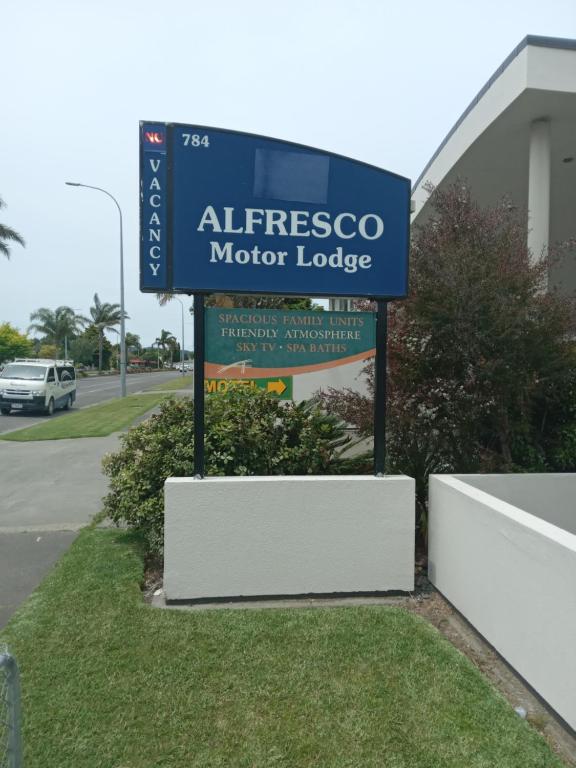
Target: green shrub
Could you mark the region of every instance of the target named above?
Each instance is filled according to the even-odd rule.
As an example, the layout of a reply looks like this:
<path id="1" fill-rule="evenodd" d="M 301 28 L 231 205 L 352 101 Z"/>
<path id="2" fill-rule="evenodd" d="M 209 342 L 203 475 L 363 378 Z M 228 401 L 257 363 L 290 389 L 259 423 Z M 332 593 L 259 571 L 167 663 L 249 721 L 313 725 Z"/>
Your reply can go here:
<path id="1" fill-rule="evenodd" d="M 313 400 L 297 404 L 281 402 L 260 391 L 240 387 L 230 389 L 226 395 L 219 394 L 207 398 L 205 418 L 205 472 L 207 476 L 340 474 L 358 471 L 364 457 L 354 460 L 343 458 L 341 454 L 351 444 L 344 423 L 336 417 L 325 414 Z M 126 524 L 143 535 L 149 553 L 156 555 L 162 552 L 163 536 L 163 486 L 167 477 L 193 476 L 194 434 L 194 404 L 188 399 L 170 399 L 162 403 L 160 412 L 122 436 L 122 448 L 117 453 L 106 456 L 103 462 L 104 471 L 110 478 L 110 491 L 104 500 L 104 511 L 116 524 Z"/>

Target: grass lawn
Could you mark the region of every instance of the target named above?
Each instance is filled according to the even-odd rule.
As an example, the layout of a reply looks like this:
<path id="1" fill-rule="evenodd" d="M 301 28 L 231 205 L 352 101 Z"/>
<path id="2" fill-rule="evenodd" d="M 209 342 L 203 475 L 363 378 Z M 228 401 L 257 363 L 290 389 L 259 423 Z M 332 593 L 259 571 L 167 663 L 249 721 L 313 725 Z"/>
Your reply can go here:
<path id="1" fill-rule="evenodd" d="M 26 768 L 205 768 L 299 768 L 315 766 L 326 768 L 539 768 L 562 766 L 537 733 L 490 687 L 477 670 L 427 623 L 402 609 L 385 607 L 183 612 L 153 610 L 142 603 L 139 588 L 143 565 L 129 533 L 89 529 L 84 531 L 41 587 L 20 610 L 0 637 L 9 644 L 19 661 L 22 676 Z"/>
<path id="2" fill-rule="evenodd" d="M 183 376 L 180 375 L 177 379 L 173 379 L 163 384 L 156 384 L 153 389 L 168 390 L 176 390 L 186 388 L 191 388 L 193 383 L 193 376 L 189 375 Z"/>
<path id="3" fill-rule="evenodd" d="M 105 436 L 129 426 L 137 417 L 145 413 L 164 399 L 165 395 L 153 393 L 146 393 L 113 400 L 80 410 L 74 410 L 70 413 L 27 428 L 0 435 L 0 439 L 14 441 L 28 441 Z"/>

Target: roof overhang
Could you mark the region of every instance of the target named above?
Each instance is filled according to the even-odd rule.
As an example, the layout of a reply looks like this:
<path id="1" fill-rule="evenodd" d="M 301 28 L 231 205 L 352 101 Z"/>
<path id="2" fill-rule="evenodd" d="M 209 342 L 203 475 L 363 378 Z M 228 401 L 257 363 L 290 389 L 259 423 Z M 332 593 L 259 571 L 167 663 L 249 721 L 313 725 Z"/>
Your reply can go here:
<path id="1" fill-rule="evenodd" d="M 493 204 L 504 196 L 510 196 L 514 204 L 523 210 L 528 208 L 529 149 L 531 125 L 534 120 L 548 120 L 550 124 L 551 168 L 550 211 L 550 245 L 576 236 L 576 40 L 528 36 L 511 54 L 479 93 L 446 137 L 412 189 L 413 210 L 412 223 L 423 223 L 429 215 L 428 194 L 424 187 L 427 182 L 440 188 L 459 179 L 465 180 L 471 188 L 474 198 L 482 205 Z"/>

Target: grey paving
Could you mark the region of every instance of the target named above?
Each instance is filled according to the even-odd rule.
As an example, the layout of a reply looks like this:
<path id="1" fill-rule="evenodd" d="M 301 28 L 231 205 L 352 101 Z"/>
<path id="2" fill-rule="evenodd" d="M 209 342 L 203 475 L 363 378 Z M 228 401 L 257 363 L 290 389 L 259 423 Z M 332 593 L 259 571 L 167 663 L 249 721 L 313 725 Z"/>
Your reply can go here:
<path id="1" fill-rule="evenodd" d="M 57 560 L 71 544 L 81 527 L 87 524 L 101 508 L 101 500 L 107 490 L 107 480 L 101 472 L 101 460 L 105 453 L 116 450 L 118 446 L 117 434 L 104 438 L 31 442 L 21 443 L 0 441 L 0 627 L 4 626 L 17 607 L 39 584 Z"/>
<path id="2" fill-rule="evenodd" d="M 5 529 L 27 530 L 29 526 L 51 526 L 46 530 L 69 530 L 70 524 L 85 525 L 100 509 L 100 502 L 107 489 L 107 480 L 100 471 L 101 460 L 105 453 L 115 450 L 118 446 L 118 437 L 114 435 L 104 438 L 25 442 L 0 441 L 0 534 Z"/>
<path id="3" fill-rule="evenodd" d="M 47 533 L 38 531 L 33 533 L 0 534 L 0 629 L 5 626 L 18 607 L 36 588 L 63 553 L 67 550 L 77 534 L 73 532 L 51 532 Z"/>

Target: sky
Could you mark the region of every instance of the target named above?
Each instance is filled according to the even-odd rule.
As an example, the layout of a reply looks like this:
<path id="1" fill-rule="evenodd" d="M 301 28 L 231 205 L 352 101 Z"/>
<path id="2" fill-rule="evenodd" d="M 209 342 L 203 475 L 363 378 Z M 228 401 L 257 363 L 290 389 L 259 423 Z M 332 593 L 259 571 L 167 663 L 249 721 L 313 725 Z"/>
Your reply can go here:
<path id="1" fill-rule="evenodd" d="M 413 0 L 407 4 L 385 0 L 291 0 L 288 4 L 269 0 L 0 0 L 2 51 L 0 146 L 0 194 L 7 206 L 0 213 L 0 222 L 17 230 L 26 240 L 26 248 L 13 246 L 11 260 L 0 260 L 0 323 L 9 322 L 25 332 L 34 309 L 67 305 L 86 315 L 97 292 L 102 302 L 120 302 L 119 217 L 114 202 L 99 191 L 65 186 L 65 180 L 106 188 L 117 200 L 123 213 L 124 235 L 126 330 L 137 334 L 149 346 L 164 328 L 180 336 L 181 309 L 177 301 L 160 308 L 155 296 L 139 292 L 139 120 L 189 123 L 249 132 L 300 143 L 359 159 L 415 180 L 456 120 L 495 70 L 527 34 L 576 38 L 576 3 L 572 0 L 486 0 L 479 2 Z M 191 348 L 193 318 L 186 316 L 186 347 Z"/>

